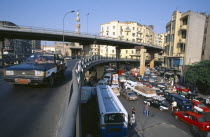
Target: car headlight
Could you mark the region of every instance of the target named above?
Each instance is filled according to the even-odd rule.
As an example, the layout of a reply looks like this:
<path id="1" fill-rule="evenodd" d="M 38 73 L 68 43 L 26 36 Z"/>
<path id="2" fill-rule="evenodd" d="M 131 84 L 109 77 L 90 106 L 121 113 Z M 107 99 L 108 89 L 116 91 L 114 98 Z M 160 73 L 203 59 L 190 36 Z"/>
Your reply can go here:
<path id="1" fill-rule="evenodd" d="M 35 71 L 35 76 L 45 76 L 46 75 L 45 71 Z"/>
<path id="2" fill-rule="evenodd" d="M 5 75 L 14 75 L 14 71 L 12 70 L 6 70 L 5 73 Z"/>

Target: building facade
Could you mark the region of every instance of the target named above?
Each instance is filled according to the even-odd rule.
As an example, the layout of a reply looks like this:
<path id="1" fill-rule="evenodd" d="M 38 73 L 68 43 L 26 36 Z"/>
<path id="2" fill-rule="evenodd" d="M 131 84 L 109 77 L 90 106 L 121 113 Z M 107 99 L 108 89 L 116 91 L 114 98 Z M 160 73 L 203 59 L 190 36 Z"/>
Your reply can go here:
<path id="1" fill-rule="evenodd" d="M 204 32 L 203 46 L 202 51 L 202 60 L 210 60 L 210 15 L 208 15 L 206 20 Z"/>
<path id="2" fill-rule="evenodd" d="M 83 46 L 79 45 L 78 43 L 70 42 L 66 43 L 68 42 L 63 43 L 61 42 L 55 42 L 55 53 L 60 53 L 66 56 L 72 56 L 76 57 L 78 56 L 82 56 L 83 52 L 82 54 L 83 50 Z M 63 50 L 64 48 L 65 50 L 65 51 Z"/>
<path id="3" fill-rule="evenodd" d="M 171 21 L 169 21 L 166 25 L 166 37 L 165 48 L 164 61 L 166 66 L 169 67 L 178 67 L 182 65 L 190 65 L 197 62 L 201 61 L 201 55 L 204 36 L 204 31 L 206 19 L 205 15 L 189 11 L 182 13 L 178 11 L 174 11 L 172 15 Z"/>
<path id="4" fill-rule="evenodd" d="M 155 42 L 155 37 L 156 33 L 153 30 L 154 27 L 151 25 L 148 26 L 142 25 L 136 22 L 127 22 L 111 21 L 111 22 L 103 24 L 101 24 L 101 26 L 100 35 L 104 37 L 109 37 L 116 38 L 122 40 L 134 42 L 148 44 L 153 45 L 157 44 Z M 116 48 L 111 46 L 105 45 L 100 45 L 99 48 L 100 49 L 99 51 L 101 56 L 115 57 L 116 55 Z M 138 59 L 139 57 L 139 50 L 135 49 L 121 49 L 121 55 L 120 53 L 121 58 L 134 59 Z"/>
<path id="5" fill-rule="evenodd" d="M 31 40 L 15 39 L 11 39 L 5 38 L 1 40 L 2 42 L 1 47 L 0 45 L 1 51 L 1 58 L 5 58 L 9 57 L 10 58 L 14 58 L 27 57 L 32 54 L 33 50 L 40 49 L 41 47 L 41 41 L 39 40 Z M 0 25 L 2 25 L 4 27 L 15 27 L 19 29 L 20 29 L 17 25 L 11 22 L 5 21 L 0 21 Z"/>

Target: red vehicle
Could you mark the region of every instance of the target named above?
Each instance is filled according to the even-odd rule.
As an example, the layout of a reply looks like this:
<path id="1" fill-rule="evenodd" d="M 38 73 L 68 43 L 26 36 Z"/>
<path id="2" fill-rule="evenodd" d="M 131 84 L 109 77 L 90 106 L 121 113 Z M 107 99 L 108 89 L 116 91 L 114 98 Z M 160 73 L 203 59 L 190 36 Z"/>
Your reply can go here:
<path id="1" fill-rule="evenodd" d="M 147 87 L 152 88 L 152 85 L 148 82 L 143 82 L 143 86 L 144 85 Z"/>
<path id="2" fill-rule="evenodd" d="M 207 107 L 202 103 L 198 100 L 191 100 L 191 101 L 193 104 L 193 111 L 195 112 L 199 112 L 203 113 L 210 112 L 210 108 Z"/>
<path id="3" fill-rule="evenodd" d="M 118 74 L 118 75 L 122 75 L 124 72 L 124 70 L 117 70 Z"/>
<path id="4" fill-rule="evenodd" d="M 185 92 L 186 93 L 190 91 L 190 89 L 182 86 L 177 85 L 179 86 L 176 86 L 176 90 L 179 92 Z"/>
<path id="5" fill-rule="evenodd" d="M 176 119 L 179 119 L 185 122 L 193 127 L 193 129 L 198 129 L 202 131 L 210 131 L 210 121 L 208 121 L 201 115 L 197 113 L 190 111 L 184 112 L 186 111 L 176 111 L 178 112 L 174 112 L 173 114 Z"/>

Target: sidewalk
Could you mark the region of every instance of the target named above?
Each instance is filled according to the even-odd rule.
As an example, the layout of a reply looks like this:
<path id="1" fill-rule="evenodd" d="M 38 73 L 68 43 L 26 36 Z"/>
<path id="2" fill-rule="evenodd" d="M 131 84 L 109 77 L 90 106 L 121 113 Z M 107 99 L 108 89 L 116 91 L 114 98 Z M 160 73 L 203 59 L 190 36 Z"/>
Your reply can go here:
<path id="1" fill-rule="evenodd" d="M 131 132 L 131 137 L 138 137 L 136 136 L 145 137 L 193 137 L 179 128 L 171 124 L 167 123 L 167 121 L 159 119 L 158 119 L 154 116 L 149 116 L 148 118 L 142 119 L 136 123 L 139 126 L 135 127 L 135 133 L 137 130 L 137 134 L 134 133 L 133 136 Z"/>

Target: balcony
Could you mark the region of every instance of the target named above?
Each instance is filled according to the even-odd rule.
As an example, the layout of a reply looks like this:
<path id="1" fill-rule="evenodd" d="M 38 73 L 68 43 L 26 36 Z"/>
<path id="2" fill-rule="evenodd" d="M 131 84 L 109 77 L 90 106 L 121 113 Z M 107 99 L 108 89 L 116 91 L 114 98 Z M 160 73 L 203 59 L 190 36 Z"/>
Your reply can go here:
<path id="1" fill-rule="evenodd" d="M 187 25 L 181 25 L 180 28 L 182 30 L 187 30 Z"/>
<path id="2" fill-rule="evenodd" d="M 125 30 L 125 32 L 130 32 L 131 30 L 128 26 Z"/>
<path id="3" fill-rule="evenodd" d="M 143 32 L 144 31 L 140 30 L 136 32 L 139 34 L 143 34 Z"/>
<path id="4" fill-rule="evenodd" d="M 186 43 L 186 39 L 180 38 L 179 41 L 179 43 Z"/>

